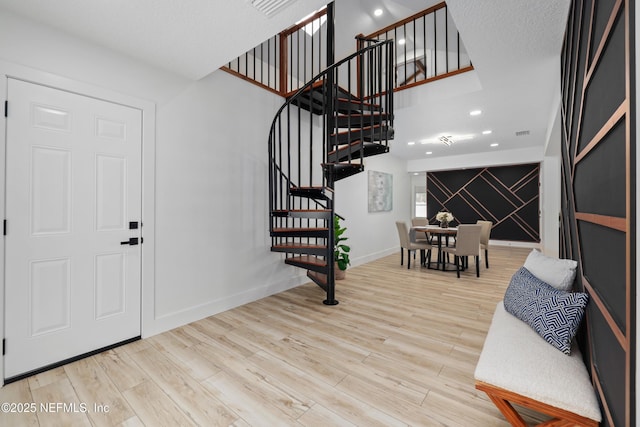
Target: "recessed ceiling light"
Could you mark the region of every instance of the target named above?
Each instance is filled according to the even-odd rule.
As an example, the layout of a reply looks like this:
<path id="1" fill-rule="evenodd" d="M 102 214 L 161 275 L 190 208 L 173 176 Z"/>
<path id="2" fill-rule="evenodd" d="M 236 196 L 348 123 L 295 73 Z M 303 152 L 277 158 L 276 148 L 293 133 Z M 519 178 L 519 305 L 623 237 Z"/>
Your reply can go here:
<path id="1" fill-rule="evenodd" d="M 411 141 L 406 144 L 408 145 L 415 145 L 415 142 L 413 141 Z"/>
<path id="2" fill-rule="evenodd" d="M 399 45 L 403 45 L 407 42 L 406 41 L 403 37 L 402 39 L 399 39 L 398 42 Z"/>
<path id="3" fill-rule="evenodd" d="M 383 10 L 379 8 L 375 10 L 374 11 L 374 15 L 377 16 L 381 16 L 383 14 Z"/>
<path id="4" fill-rule="evenodd" d="M 497 143 L 493 143 L 489 145 L 492 147 L 496 147 L 500 145 Z"/>
<path id="5" fill-rule="evenodd" d="M 492 130 L 486 130 L 482 132 L 482 134 L 487 135 L 492 133 Z"/>
<path id="6" fill-rule="evenodd" d="M 415 174 L 414 172 L 414 176 L 418 176 L 420 174 L 416 172 Z"/>
<path id="7" fill-rule="evenodd" d="M 474 110 L 469 112 L 469 114 L 472 116 L 476 116 L 482 114 L 482 111 L 480 110 Z"/>
<path id="8" fill-rule="evenodd" d="M 428 155 L 431 155 L 432 153 L 433 152 L 429 151 L 425 153 Z"/>

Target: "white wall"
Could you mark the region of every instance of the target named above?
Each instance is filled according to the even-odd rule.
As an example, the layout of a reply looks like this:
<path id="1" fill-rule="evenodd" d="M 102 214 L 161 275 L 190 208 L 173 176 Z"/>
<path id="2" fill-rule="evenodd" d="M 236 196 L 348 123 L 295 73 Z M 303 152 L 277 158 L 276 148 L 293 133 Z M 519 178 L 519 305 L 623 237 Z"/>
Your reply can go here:
<path id="1" fill-rule="evenodd" d="M 560 106 L 561 94 L 558 86 L 556 100 L 557 108 L 552 110 L 543 161 L 541 165 L 541 198 L 540 202 L 541 210 L 541 225 L 542 251 L 549 256 L 559 256 L 560 236 L 561 192 L 562 179 L 561 172 L 561 136 L 562 118 Z"/>
<path id="2" fill-rule="evenodd" d="M 396 252 L 399 248 L 399 241 L 395 221 L 402 220 L 409 222 L 411 218 L 410 209 L 410 198 L 411 184 L 410 177 L 406 171 L 406 163 L 388 154 L 370 157 L 365 159 L 366 171 L 340 181 L 336 182 L 336 212 L 345 218 L 344 224 L 348 229 L 345 234 L 349 239 L 348 243 L 351 248 L 351 254 L 352 266 L 359 265 Z M 369 213 L 367 197 L 368 171 L 373 171 L 389 173 L 393 175 L 393 204 L 392 211 Z"/>
<path id="3" fill-rule="evenodd" d="M 283 265 L 279 254 L 269 252 L 267 140 L 270 125 L 276 111 L 282 103 L 281 98 L 224 72 L 219 71 L 185 88 L 176 98 L 158 107 L 157 168 L 157 228 L 155 332 L 242 304 L 298 284 L 304 271 Z"/>
<path id="4" fill-rule="evenodd" d="M 267 144 L 268 128 L 275 112 L 282 102 L 281 98 L 222 72 L 217 72 L 198 82 L 191 82 L 48 28 L 4 14 L 0 18 L 0 72 L 58 87 L 68 88 L 129 104 L 128 95 L 154 101 L 153 110 L 157 107 L 157 126 L 147 130 L 157 150 L 144 166 L 157 188 L 147 185 L 147 196 L 155 196 L 156 204 L 147 209 L 145 236 L 151 236 L 155 222 L 155 239 L 145 239 L 145 251 L 158 250 L 155 262 L 145 266 L 143 289 L 143 335 L 147 336 L 307 281 L 303 271 L 283 265 L 278 254 L 269 252 L 267 201 Z"/>
<path id="5" fill-rule="evenodd" d="M 103 87 L 112 89 L 125 94 L 159 102 L 169 98 L 179 91 L 189 81 L 184 78 L 146 65 L 132 58 L 126 57 L 104 48 L 67 35 L 59 31 L 33 23 L 13 14 L 3 11 L 0 15 L 0 58 L 16 64 L 23 65 L 52 74 Z"/>
<path id="6" fill-rule="evenodd" d="M 0 17 L 0 61 L 13 70 L 24 70 L 28 74 L 48 76 L 48 83 L 56 87 L 56 81 L 78 82 L 77 86 L 116 95 L 120 93 L 152 101 L 157 112 L 154 142 L 155 155 L 145 167 L 153 179 L 155 204 L 151 206 L 145 232 L 150 234 L 155 221 L 155 241 L 144 240 L 146 248 L 155 248 L 155 261 L 145 279 L 152 281 L 143 285 L 143 335 L 148 336 L 308 281 L 303 270 L 284 265 L 280 255 L 269 251 L 267 185 L 267 137 L 272 118 L 282 102 L 281 98 L 223 72 L 216 72 L 197 82 L 192 82 L 51 29 L 5 14 Z M 339 182 L 337 186 L 337 210 L 347 219 L 354 266 L 397 249 L 398 241 L 393 222 L 399 218 L 409 218 L 409 182 L 405 163 L 388 155 L 367 159 L 367 168 L 394 174 L 394 212 L 369 215 L 367 211 L 367 174 L 363 173 Z M 323 299 L 322 291 L 318 288 L 318 302 Z"/>

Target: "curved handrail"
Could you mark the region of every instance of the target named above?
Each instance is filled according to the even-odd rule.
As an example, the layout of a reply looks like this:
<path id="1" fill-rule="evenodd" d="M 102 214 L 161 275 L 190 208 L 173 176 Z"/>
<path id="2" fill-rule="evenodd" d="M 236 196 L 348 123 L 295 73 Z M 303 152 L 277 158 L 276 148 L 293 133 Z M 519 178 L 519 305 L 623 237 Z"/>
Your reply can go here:
<path id="1" fill-rule="evenodd" d="M 375 41 L 375 43 L 359 50 L 335 63 L 325 69 L 304 85 L 294 94 L 286 100 L 276 113 L 270 129 L 270 138 L 272 136 L 277 119 L 287 106 L 291 104 L 293 100 L 297 99 L 306 89 L 310 87 L 323 76 L 327 75 L 330 72 L 337 68 L 341 65 L 366 52 L 367 51 L 372 50 L 384 44 L 393 44 L 395 40 L 382 40 L 380 41 Z"/>
<path id="2" fill-rule="evenodd" d="M 309 276 L 327 292 L 326 304 L 335 304 L 335 234 L 334 221 L 335 215 L 334 182 L 363 170 L 363 159 L 367 156 L 388 151 L 389 130 L 393 127 L 393 81 L 394 71 L 393 40 L 368 41 L 355 52 L 328 67 L 303 85 L 280 106 L 273 119 L 269 132 L 269 228 L 273 247 L 279 247 L 278 252 L 285 252 L 285 258 L 294 258 L 303 253 L 321 257 L 321 261 L 311 270 L 325 275 L 325 279 Z M 307 266 L 298 259 L 288 262 L 294 265 Z M 321 169 L 315 169 L 318 153 L 321 160 Z M 381 102 L 365 101 L 365 95 Z M 302 117 L 302 110 L 308 110 L 309 117 Z M 322 138 L 316 138 L 321 127 Z M 352 95 L 352 87 L 357 89 L 356 95 Z"/>
<path id="3" fill-rule="evenodd" d="M 316 83 L 329 76 L 328 80 L 330 85 L 332 83 L 331 78 L 332 73 L 336 73 L 341 66 L 359 57 L 361 58 L 367 55 L 373 55 L 375 50 L 380 48 L 385 45 L 393 47 L 394 40 L 375 40 L 366 42 L 371 43 L 328 67 L 319 73 L 301 87 L 282 104 L 276 113 L 270 127 L 268 143 L 270 192 L 269 201 L 269 210 L 273 211 L 275 203 L 278 199 L 277 195 L 273 193 L 273 188 L 277 185 L 276 181 L 283 180 L 290 184 L 294 182 L 291 176 L 283 170 L 276 157 L 276 147 L 277 141 L 282 139 L 282 129 L 278 129 L 278 124 L 282 119 L 283 112 L 302 97 L 303 94 L 311 89 Z M 275 170 L 278 170 L 279 178 L 276 179 Z M 347 64 L 349 71 L 351 65 Z M 386 95 L 386 93 L 382 93 L 379 95 Z"/>

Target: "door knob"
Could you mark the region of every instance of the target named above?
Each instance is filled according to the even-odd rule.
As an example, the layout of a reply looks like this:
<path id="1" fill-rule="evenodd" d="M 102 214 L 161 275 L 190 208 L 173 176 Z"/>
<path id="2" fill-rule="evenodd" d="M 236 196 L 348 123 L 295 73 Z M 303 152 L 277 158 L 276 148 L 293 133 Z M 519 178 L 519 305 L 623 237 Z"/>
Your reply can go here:
<path id="1" fill-rule="evenodd" d="M 131 237 L 130 239 L 126 241 L 122 241 L 121 244 L 122 245 L 138 245 L 139 242 L 137 241 L 140 240 L 136 237 Z"/>

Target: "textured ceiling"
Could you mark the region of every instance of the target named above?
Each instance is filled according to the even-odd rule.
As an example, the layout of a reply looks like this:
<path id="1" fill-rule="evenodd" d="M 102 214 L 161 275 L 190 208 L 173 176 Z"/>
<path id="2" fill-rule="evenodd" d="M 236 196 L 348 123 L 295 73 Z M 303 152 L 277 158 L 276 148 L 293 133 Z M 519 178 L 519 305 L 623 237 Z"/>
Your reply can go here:
<path id="1" fill-rule="evenodd" d="M 502 78 L 498 70 L 520 70 L 538 63 L 541 59 L 559 57 L 564 35 L 570 2 L 569 0 L 540 1 L 522 0 L 451 0 L 447 2 L 451 14 L 459 29 L 462 38 L 485 85 L 494 84 L 499 85 Z"/>
<path id="2" fill-rule="evenodd" d="M 560 86 L 560 56 L 570 0 L 544 1 L 518 0 L 447 0 L 448 8 L 476 70 L 443 80 L 437 85 L 427 85 L 415 91 L 421 95 L 408 95 L 398 92 L 399 104 L 410 107 L 397 109 L 396 134 L 392 149 L 394 155 L 410 160 L 414 159 L 461 155 L 526 148 L 539 148 L 541 154 L 547 140 L 548 128 L 557 110 Z M 451 146 L 431 141 L 442 135 L 473 135 L 472 139 L 457 142 Z M 482 116 L 470 117 L 469 112 L 476 109 L 482 110 Z M 516 132 L 529 131 L 528 136 L 516 136 Z M 492 134 L 482 135 L 484 130 L 491 130 Z M 409 108 L 420 103 L 421 109 Z"/>

